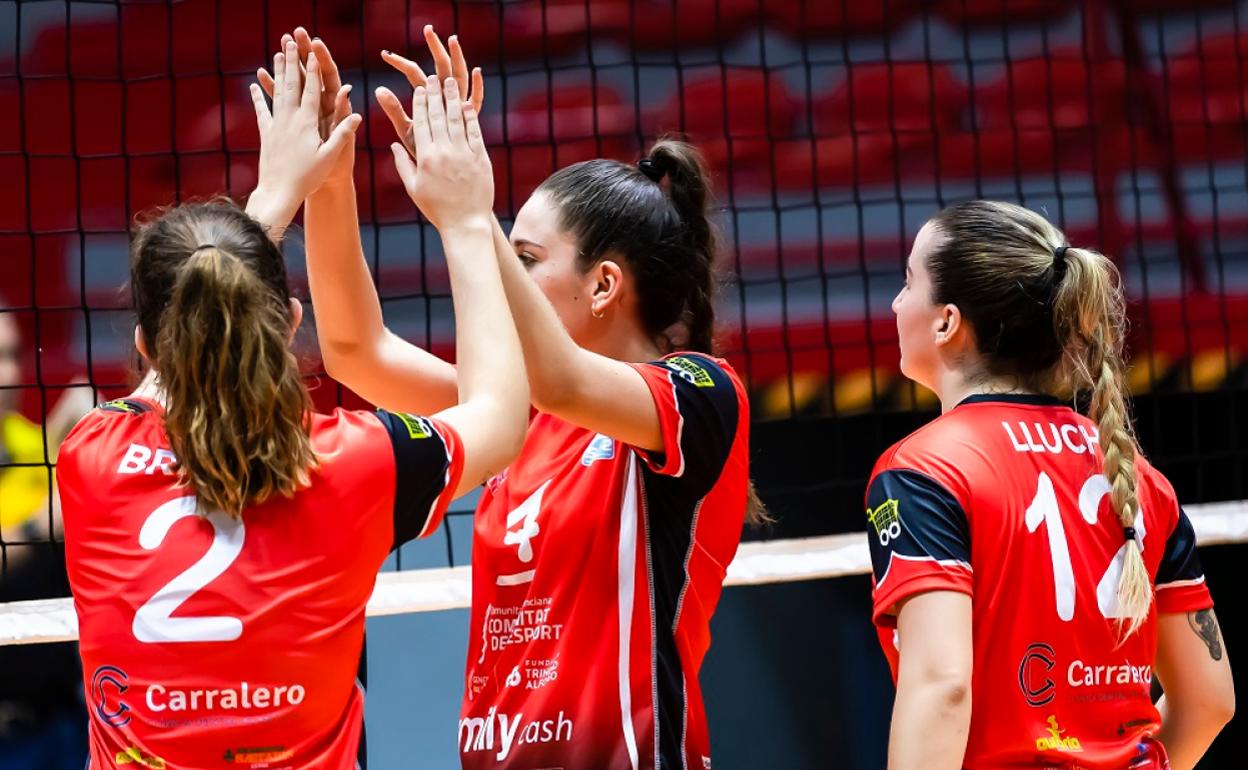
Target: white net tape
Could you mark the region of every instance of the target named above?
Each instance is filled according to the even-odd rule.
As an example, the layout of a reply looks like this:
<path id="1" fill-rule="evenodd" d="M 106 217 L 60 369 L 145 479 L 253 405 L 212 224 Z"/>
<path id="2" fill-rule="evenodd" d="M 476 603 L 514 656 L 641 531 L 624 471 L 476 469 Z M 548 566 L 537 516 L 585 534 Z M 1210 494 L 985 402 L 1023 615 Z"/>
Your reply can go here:
<path id="1" fill-rule="evenodd" d="M 838 535 L 742 544 L 727 573 L 726 586 L 753 585 L 830 578 L 869 573 L 870 559 L 864 532 Z M 368 617 L 469 607 L 471 599 L 470 567 L 465 566 L 380 573 L 367 608 Z M 0 644 L 24 644 L 69 641 L 77 639 L 77 619 L 70 598 L 0 604 Z M 1187 506 L 1200 546 L 1248 542 L 1248 500 Z"/>

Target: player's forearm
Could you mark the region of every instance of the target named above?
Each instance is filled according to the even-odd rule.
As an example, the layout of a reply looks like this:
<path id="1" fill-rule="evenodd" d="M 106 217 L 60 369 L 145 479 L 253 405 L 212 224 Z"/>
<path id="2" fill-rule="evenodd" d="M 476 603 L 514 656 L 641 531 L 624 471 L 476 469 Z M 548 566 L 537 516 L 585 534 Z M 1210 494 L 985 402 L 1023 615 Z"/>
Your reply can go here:
<path id="1" fill-rule="evenodd" d="M 384 334 L 384 326 L 380 302 L 364 257 L 360 238 L 354 184 L 330 187 L 326 186 L 309 197 L 305 210 L 306 252 L 309 285 L 317 318 L 318 336 L 327 367 L 349 366 L 353 359 L 365 356 L 379 348 Z"/>
<path id="2" fill-rule="evenodd" d="M 364 257 L 360 238 L 354 185 L 350 183 L 340 186 L 326 186 L 309 197 L 305 209 L 306 251 L 309 287 L 316 316 L 318 342 L 328 374 L 376 404 L 394 409 L 396 405 L 381 402 L 374 392 L 373 379 L 383 371 L 380 363 L 386 335 L 380 302 Z"/>
<path id="3" fill-rule="evenodd" d="M 966 750 L 971 714 L 970 682 L 958 677 L 932 677 L 919 682 L 900 681 L 893 712 L 889 749 L 889 770 L 960 770 Z"/>
<path id="4" fill-rule="evenodd" d="M 484 218 L 459 220 L 441 233 L 445 250 L 455 309 L 458 392 L 461 404 L 484 398 L 499 409 L 499 441 L 505 444 L 517 442 L 523 437 L 528 415 L 529 389 L 520 342 L 500 277 L 495 257 L 490 219 Z"/>
<path id="5" fill-rule="evenodd" d="M 1167 751 L 1173 770 L 1192 770 L 1203 756 L 1216 737 L 1230 719 L 1233 712 L 1218 708 L 1212 708 L 1201 699 L 1190 702 L 1176 701 L 1167 694 L 1156 704 L 1161 715 L 1162 725 L 1157 737 Z"/>
<path id="6" fill-rule="evenodd" d="M 493 224 L 494 248 L 507 298 L 521 342 L 533 405 L 542 411 L 555 412 L 575 396 L 579 371 L 575 358 L 585 353 L 572 339 L 548 301 L 528 275 L 497 220 Z"/>
<path id="7" fill-rule="evenodd" d="M 327 372 L 373 404 L 387 409 L 428 414 L 452 405 L 457 401 L 455 368 L 429 352 L 407 342 L 385 329 L 380 302 L 361 247 L 354 186 L 350 183 L 323 187 L 308 199 L 305 212 L 306 248 L 309 282 L 317 320 L 317 337 Z"/>

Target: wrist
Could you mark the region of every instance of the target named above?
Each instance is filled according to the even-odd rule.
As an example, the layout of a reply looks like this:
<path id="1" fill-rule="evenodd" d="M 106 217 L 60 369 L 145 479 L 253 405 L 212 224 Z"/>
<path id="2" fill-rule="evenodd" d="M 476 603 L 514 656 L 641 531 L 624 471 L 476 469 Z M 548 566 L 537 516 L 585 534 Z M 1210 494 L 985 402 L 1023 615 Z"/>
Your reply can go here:
<path id="1" fill-rule="evenodd" d="M 289 193 L 259 185 L 250 195 L 245 209 L 247 213 L 262 224 L 273 230 L 283 230 L 290 224 L 302 201 Z"/>
<path id="2" fill-rule="evenodd" d="M 352 176 L 346 175 L 340 178 L 331 178 L 307 196 L 309 200 L 331 199 L 354 194 L 354 181 Z"/>
<path id="3" fill-rule="evenodd" d="M 491 213 L 485 213 L 475 213 L 467 215 L 450 217 L 439 223 L 434 223 L 436 228 L 444 235 L 485 234 L 493 237 L 493 218 Z"/>

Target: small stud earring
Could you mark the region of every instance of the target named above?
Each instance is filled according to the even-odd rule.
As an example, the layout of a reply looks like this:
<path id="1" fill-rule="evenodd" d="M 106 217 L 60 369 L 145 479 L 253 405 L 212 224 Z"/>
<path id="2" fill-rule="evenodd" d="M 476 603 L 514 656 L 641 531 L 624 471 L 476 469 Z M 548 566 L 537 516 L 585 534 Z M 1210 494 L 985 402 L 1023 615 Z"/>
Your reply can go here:
<path id="1" fill-rule="evenodd" d="M 606 315 L 602 312 L 597 312 L 591 308 L 591 315 L 596 319 L 602 319 Z"/>

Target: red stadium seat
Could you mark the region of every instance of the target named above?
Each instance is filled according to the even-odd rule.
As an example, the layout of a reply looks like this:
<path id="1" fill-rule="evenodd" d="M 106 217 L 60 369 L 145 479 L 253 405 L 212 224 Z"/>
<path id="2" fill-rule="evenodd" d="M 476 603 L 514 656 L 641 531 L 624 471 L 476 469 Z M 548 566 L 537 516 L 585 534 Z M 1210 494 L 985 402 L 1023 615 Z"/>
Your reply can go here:
<path id="1" fill-rule="evenodd" d="M 1125 108 L 1125 69 L 1121 60 L 1089 61 L 1081 49 L 1068 49 L 1054 51 L 1049 58 L 1034 58 L 1012 61 L 995 81 L 978 87 L 972 98 L 984 128 L 1071 128 L 1122 122 Z"/>
<path id="2" fill-rule="evenodd" d="M 534 89 L 517 99 L 506 115 L 506 141 L 519 143 L 561 141 L 605 136 L 635 135 L 638 129 L 637 120 L 633 105 L 624 103 L 622 96 L 613 88 L 601 84 L 596 87 L 587 81 L 553 86 L 549 91 L 544 87 Z M 486 114 L 484 130 L 488 141 L 504 140 L 502 115 Z"/>
<path id="3" fill-rule="evenodd" d="M 951 22 L 960 25 L 986 25 L 1038 23 L 1060 18 L 1070 11 L 1075 5 L 1074 0 L 938 0 L 934 5 L 937 13 Z"/>
<path id="4" fill-rule="evenodd" d="M 914 146 L 921 148 L 926 144 L 923 139 L 902 138 L 887 133 L 847 134 L 815 138 L 813 148 L 809 141 L 796 141 L 777 148 L 776 178 L 788 187 L 810 189 L 812 172 L 819 189 L 848 189 L 858 186 L 890 182 L 902 177 L 906 172 L 903 160 L 903 149 Z"/>
<path id="5" fill-rule="evenodd" d="M 447 2 L 418 4 L 409 19 L 407 32 L 422 61 L 427 60 L 421 31 L 426 23 L 432 23 L 442 35 L 458 34 L 465 47 L 470 63 L 497 68 L 501 61 L 538 60 L 587 50 L 587 46 L 620 37 L 627 32 L 629 20 L 629 0 L 596 0 L 592 4 L 579 0 L 521 0 L 504 4 L 484 3 L 459 3 L 455 9 Z M 374 13 L 370 5 L 366 17 L 370 27 L 379 37 L 403 31 L 403 25 L 394 25 L 393 17 Z M 404 40 L 389 44 L 402 51 Z"/>
<path id="6" fill-rule="evenodd" d="M 1244 124 L 1248 108 L 1248 34 L 1215 36 L 1205 40 L 1199 48 L 1185 55 L 1170 57 L 1159 73 L 1169 98 L 1170 120 L 1176 124 L 1191 123 Z"/>
<path id="7" fill-rule="evenodd" d="M 764 0 L 768 16 L 772 23 L 793 37 L 811 39 L 834 38 L 889 33 L 914 16 L 921 6 L 918 0 L 876 0 L 872 2 L 849 2 L 842 0 Z"/>
<path id="8" fill-rule="evenodd" d="M 769 73 L 757 68 L 726 67 L 723 73 L 713 70 L 685 80 L 683 91 L 675 91 L 665 102 L 650 105 L 644 117 L 648 134 L 682 129 L 697 139 L 716 137 L 784 137 L 790 135 L 799 109 L 798 103 L 777 73 Z"/>
<path id="9" fill-rule="evenodd" d="M 961 125 L 966 104 L 966 89 L 953 78 L 945 65 L 922 62 L 897 62 L 892 64 L 853 65 L 848 69 L 849 77 L 825 96 L 818 97 L 812 107 L 816 132 L 820 134 L 855 132 L 953 130 Z"/>
<path id="10" fill-rule="evenodd" d="M 1206 8 L 1230 8 L 1236 5 L 1236 0 L 1119 0 L 1119 5 L 1125 10 L 1140 13 L 1190 13 L 1193 9 Z"/>
<path id="11" fill-rule="evenodd" d="M 764 21 L 758 0 L 682 0 L 678 3 L 667 0 L 635 0 L 633 13 L 621 28 L 621 42 L 630 42 L 640 51 L 669 51 L 714 45 L 735 40 L 747 30 L 761 28 Z"/>

